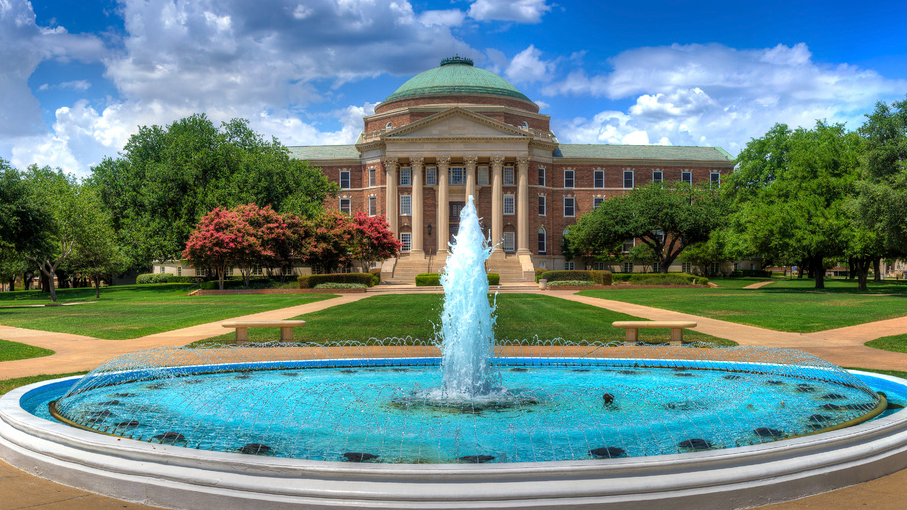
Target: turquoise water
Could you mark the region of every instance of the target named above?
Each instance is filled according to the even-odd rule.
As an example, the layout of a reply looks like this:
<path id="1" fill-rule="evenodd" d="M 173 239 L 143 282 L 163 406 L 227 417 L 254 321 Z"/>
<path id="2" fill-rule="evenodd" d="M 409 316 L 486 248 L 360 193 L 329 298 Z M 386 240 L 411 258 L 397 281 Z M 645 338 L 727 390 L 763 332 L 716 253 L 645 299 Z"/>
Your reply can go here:
<path id="1" fill-rule="evenodd" d="M 242 452 L 314 460 L 363 460 L 399 463 L 519 462 L 658 455 L 756 444 L 809 433 L 862 415 L 876 406 L 874 395 L 861 388 L 823 380 L 821 369 L 796 377 L 761 369 L 760 373 L 622 366 L 609 366 L 608 362 L 545 366 L 537 360 L 496 360 L 505 391 L 472 400 L 436 399 L 439 373 L 438 359 L 423 359 L 413 366 L 380 367 L 351 365 L 340 368 L 314 368 L 187 374 L 159 379 L 110 382 L 69 397 L 60 410 L 68 418 L 93 429 L 142 441 L 167 443 L 206 450 Z M 67 391 L 59 384 L 54 392 L 27 395 L 22 404 L 31 412 L 51 420 L 46 405 Z M 904 388 L 871 378 L 894 404 L 906 402 Z"/>

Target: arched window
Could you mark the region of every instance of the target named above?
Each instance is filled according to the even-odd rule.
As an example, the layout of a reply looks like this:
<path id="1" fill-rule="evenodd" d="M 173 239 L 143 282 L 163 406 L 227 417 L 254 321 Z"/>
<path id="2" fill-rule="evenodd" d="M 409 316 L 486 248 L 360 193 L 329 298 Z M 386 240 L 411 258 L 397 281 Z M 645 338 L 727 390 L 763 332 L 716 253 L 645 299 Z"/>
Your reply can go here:
<path id="1" fill-rule="evenodd" d="M 527 130 L 529 129 L 529 125 L 528 122 L 524 121 L 521 126 L 522 129 Z"/>
<path id="2" fill-rule="evenodd" d="M 387 122 L 386 127 L 387 131 L 388 130 L 392 129 L 393 126 L 391 122 Z"/>
<path id="3" fill-rule="evenodd" d="M 538 237 L 537 235 L 538 243 L 538 254 L 545 254 L 547 247 L 547 236 L 546 231 L 544 227 L 540 227 L 538 231 Z"/>

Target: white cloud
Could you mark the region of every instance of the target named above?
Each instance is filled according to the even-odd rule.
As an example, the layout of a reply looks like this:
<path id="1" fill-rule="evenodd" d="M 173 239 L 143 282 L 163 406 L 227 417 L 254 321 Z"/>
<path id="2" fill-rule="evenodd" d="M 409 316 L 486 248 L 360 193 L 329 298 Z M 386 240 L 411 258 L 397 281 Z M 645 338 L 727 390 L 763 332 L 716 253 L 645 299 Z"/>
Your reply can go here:
<path id="1" fill-rule="evenodd" d="M 541 59 L 541 51 L 537 49 L 534 45 L 531 45 L 524 50 L 516 55 L 511 61 L 505 71 L 506 77 L 516 83 L 545 82 L 550 80 L 556 68 L 556 62 L 550 60 L 546 61 Z"/>
<path id="2" fill-rule="evenodd" d="M 551 10 L 551 6 L 547 4 L 547 0 L 477 0 L 469 8 L 468 15 L 472 18 L 479 21 L 511 21 L 523 23 L 540 23 L 543 15 Z"/>
<path id="3" fill-rule="evenodd" d="M 635 140 L 643 139 L 637 132 L 645 132 L 650 140 L 682 145 L 719 145 L 736 155 L 751 138 L 762 136 L 774 123 L 781 122 L 793 126 L 812 127 L 817 119 L 847 123 L 852 130 L 862 122 L 862 113 L 870 109 L 877 100 L 898 97 L 907 86 L 906 81 L 887 79 L 875 72 L 844 64 L 835 66 L 815 63 L 805 43 L 790 47 L 782 45 L 758 50 L 740 50 L 716 44 L 704 45 L 678 45 L 628 50 L 610 59 L 614 72 L 589 77 L 583 70 L 572 71 L 566 78 L 543 89 L 549 95 L 562 94 L 636 100 L 625 112 L 603 112 L 590 119 L 574 119 L 556 126 L 563 141 L 616 143 L 628 136 Z"/>
<path id="4" fill-rule="evenodd" d="M 424 25 L 429 27 L 434 25 L 452 27 L 457 27 L 462 25 L 465 19 L 466 13 L 460 10 L 454 9 L 449 10 L 433 10 L 423 12 L 419 17 L 419 22 Z"/>

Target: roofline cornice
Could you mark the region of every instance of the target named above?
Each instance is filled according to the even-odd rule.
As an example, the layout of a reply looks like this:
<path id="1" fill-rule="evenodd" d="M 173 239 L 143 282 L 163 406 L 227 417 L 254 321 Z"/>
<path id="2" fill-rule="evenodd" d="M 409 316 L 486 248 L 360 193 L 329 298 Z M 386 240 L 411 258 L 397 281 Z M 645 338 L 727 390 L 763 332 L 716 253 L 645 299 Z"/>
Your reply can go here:
<path id="1" fill-rule="evenodd" d="M 721 167 L 734 168 L 737 162 L 733 161 L 693 160 L 674 160 L 658 159 L 636 158 L 629 159 L 623 158 L 608 158 L 592 157 L 588 158 L 578 157 L 552 157 L 552 162 L 569 164 L 573 163 L 582 164 L 593 162 L 604 164 L 624 165 L 635 166 L 641 165 L 652 166 L 664 165 L 671 166 L 690 166 Z"/>

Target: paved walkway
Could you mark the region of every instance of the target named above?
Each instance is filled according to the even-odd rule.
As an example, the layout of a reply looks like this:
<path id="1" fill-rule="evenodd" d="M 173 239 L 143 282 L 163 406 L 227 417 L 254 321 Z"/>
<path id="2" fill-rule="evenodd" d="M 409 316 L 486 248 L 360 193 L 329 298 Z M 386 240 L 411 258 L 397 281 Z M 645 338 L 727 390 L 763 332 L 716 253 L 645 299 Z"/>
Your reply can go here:
<path id="1" fill-rule="evenodd" d="M 864 342 L 884 336 L 907 333 L 907 317 L 807 334 L 780 332 L 634 304 L 575 295 L 572 291 L 547 291 L 548 295 L 648 319 L 697 321 L 697 331 L 747 345 L 761 345 L 802 349 L 840 365 L 884 369 L 907 370 L 907 355 L 863 347 Z M 0 326 L 0 338 L 29 344 L 54 350 L 56 354 L 46 357 L 0 363 L 0 379 L 40 374 L 92 369 L 109 358 L 131 351 L 159 346 L 184 345 L 193 341 L 223 334 L 225 330 L 218 321 L 131 340 L 100 340 L 84 336 L 53 333 Z M 154 507 L 107 498 L 47 481 L 14 468 L 0 460 L 0 508 L 7 510 L 153 510 Z M 907 500 L 907 469 L 863 484 L 786 503 L 760 507 L 761 510 L 849 510 L 860 507 L 882 510 L 901 510 Z M 308 304 L 244 316 L 243 319 L 284 319 L 359 300 L 377 293 L 410 293 L 418 290 L 413 286 L 383 286 L 368 294 L 352 294 Z M 532 285 L 503 287 L 502 292 L 540 292 Z"/>

